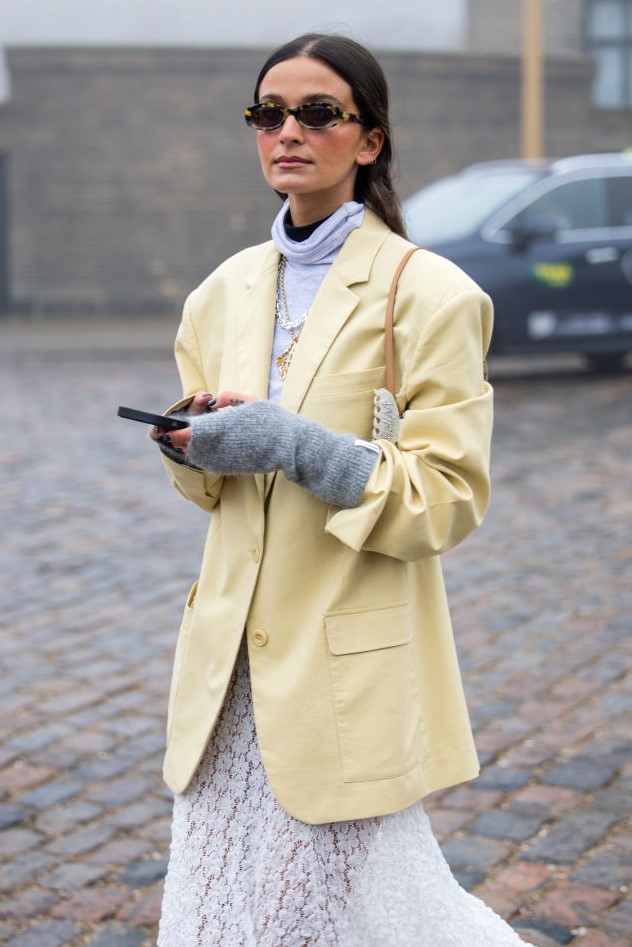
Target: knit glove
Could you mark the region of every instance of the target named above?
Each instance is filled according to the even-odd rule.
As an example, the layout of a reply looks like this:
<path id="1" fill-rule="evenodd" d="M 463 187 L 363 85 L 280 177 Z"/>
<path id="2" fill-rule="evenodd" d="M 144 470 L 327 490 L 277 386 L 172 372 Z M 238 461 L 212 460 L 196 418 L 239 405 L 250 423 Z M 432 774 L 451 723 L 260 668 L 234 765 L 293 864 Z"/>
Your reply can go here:
<path id="1" fill-rule="evenodd" d="M 204 415 L 190 417 L 192 432 L 186 455 L 186 463 L 219 474 L 266 473 L 282 469 L 287 479 L 307 489 L 327 503 L 346 508 L 357 506 L 361 500 L 366 483 L 377 459 L 379 448 L 364 441 L 357 441 L 353 435 L 336 433 L 316 422 L 299 416 L 270 401 L 253 401 L 236 408 L 226 408 Z"/>

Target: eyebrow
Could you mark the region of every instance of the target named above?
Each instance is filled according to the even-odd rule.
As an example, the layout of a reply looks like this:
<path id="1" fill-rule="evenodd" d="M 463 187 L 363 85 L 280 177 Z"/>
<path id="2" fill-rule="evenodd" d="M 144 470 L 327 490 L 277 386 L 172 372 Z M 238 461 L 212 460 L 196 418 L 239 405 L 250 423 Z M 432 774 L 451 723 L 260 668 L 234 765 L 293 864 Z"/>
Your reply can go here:
<path id="1" fill-rule="evenodd" d="M 306 104 L 324 102 L 330 102 L 339 106 L 344 110 L 347 108 L 339 99 L 330 93 L 322 92 L 317 92 L 303 97 L 302 104 Z M 286 103 L 282 95 L 274 93 L 269 93 L 259 97 L 259 102 L 273 102 L 282 105 Z"/>

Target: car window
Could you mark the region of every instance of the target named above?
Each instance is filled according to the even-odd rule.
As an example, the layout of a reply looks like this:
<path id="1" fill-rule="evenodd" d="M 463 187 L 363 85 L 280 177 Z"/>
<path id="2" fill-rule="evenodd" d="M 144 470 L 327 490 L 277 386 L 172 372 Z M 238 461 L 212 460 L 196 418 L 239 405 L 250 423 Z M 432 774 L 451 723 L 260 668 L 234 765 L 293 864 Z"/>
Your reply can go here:
<path id="1" fill-rule="evenodd" d="M 609 226 L 606 187 L 603 179 L 591 178 L 559 184 L 534 200 L 508 222 L 507 228 L 512 229 L 541 223 L 545 221 L 554 223 L 558 230 L 581 230 L 603 228 Z"/>
<path id="2" fill-rule="evenodd" d="M 629 176 L 613 176 L 608 181 L 610 204 L 610 213 L 612 226 L 619 227 L 625 226 L 632 227 L 632 175 Z"/>
<path id="3" fill-rule="evenodd" d="M 473 232 L 498 208 L 523 190 L 539 176 L 533 169 L 518 168 L 490 173 L 464 173 L 439 180 L 418 192 L 404 203 L 404 217 L 410 239 L 423 245 L 430 245 L 461 238 Z"/>

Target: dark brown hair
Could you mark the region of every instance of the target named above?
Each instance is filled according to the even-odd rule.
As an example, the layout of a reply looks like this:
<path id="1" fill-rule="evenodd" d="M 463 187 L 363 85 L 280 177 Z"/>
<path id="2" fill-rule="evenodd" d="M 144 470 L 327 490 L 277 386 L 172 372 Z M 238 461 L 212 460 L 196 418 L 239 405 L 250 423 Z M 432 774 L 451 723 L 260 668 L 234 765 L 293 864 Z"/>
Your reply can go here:
<path id="1" fill-rule="evenodd" d="M 343 36 L 314 33 L 309 33 L 298 37 L 283 45 L 270 55 L 260 72 L 255 85 L 254 101 L 258 102 L 261 83 L 268 71 L 274 66 L 286 60 L 301 56 L 321 60 L 348 83 L 363 120 L 368 128 L 378 128 L 384 133 L 384 144 L 374 164 L 359 167 L 356 179 L 354 199 L 371 207 L 394 233 L 405 235 L 400 202 L 392 183 L 392 170 L 394 153 L 388 106 L 388 88 L 385 76 L 379 63 L 367 49 L 352 39 Z"/>

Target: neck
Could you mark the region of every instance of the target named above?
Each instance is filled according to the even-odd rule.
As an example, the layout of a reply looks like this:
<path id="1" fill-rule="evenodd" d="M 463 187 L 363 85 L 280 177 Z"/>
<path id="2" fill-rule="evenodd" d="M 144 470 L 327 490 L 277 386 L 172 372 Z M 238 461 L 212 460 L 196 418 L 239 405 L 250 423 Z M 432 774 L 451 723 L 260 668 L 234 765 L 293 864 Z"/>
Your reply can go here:
<path id="1" fill-rule="evenodd" d="M 353 194 L 343 200 L 323 200 L 321 195 L 309 195 L 289 195 L 289 200 L 292 226 L 297 227 L 305 227 L 323 220 L 336 212 L 345 202 L 353 200 Z"/>

